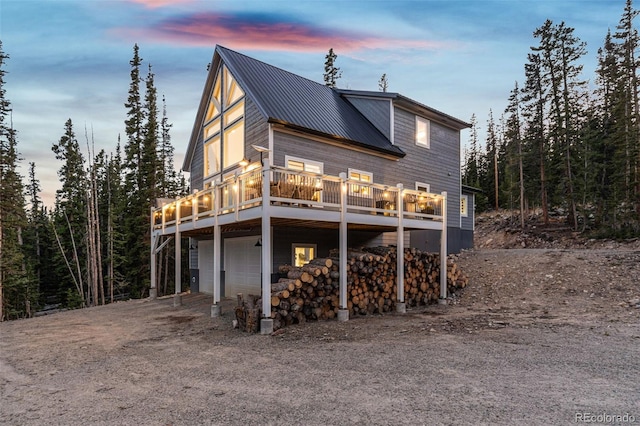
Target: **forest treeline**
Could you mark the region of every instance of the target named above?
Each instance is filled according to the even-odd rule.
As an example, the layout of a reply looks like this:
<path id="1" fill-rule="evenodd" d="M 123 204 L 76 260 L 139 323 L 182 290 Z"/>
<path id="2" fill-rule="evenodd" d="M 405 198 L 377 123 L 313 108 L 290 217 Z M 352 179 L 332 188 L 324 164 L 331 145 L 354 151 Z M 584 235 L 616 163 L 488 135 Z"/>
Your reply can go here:
<path id="1" fill-rule="evenodd" d="M 638 15 L 631 0 L 627 0 L 620 20 L 615 29 L 603 34 L 603 44 L 598 50 L 597 70 L 591 81 L 584 78 L 582 61 L 587 53 L 586 44 L 576 36 L 574 28 L 548 20 L 533 32 L 533 44 L 526 58 L 523 83 L 516 82 L 510 94 L 507 107 L 497 121 L 490 110 L 484 144 L 479 140 L 477 119 L 472 116 L 469 146 L 465 153 L 462 167 L 463 183 L 484 190 L 477 198 L 477 211 L 505 208 L 521 211 L 521 226 L 531 209 L 540 210 L 543 222 L 548 223 L 550 212 L 560 213 L 574 230 L 588 232 L 594 236 L 621 238 L 640 236 L 640 101 L 638 91 L 638 48 L 640 41 L 633 19 Z"/>
<path id="2" fill-rule="evenodd" d="M 91 128 L 77 129 L 71 119 L 61 124 L 61 135 L 51 148 L 59 164 L 60 189 L 56 191 L 55 204 L 52 208 L 45 207 L 40 197 L 41 190 L 34 163 L 28 163 L 28 177 L 19 175 L 18 130 L 13 128 L 11 121 L 11 106 L 4 89 L 5 70 L 4 66 L 9 57 L 3 50 L 0 42 L 0 320 L 29 317 L 38 309 L 51 304 L 72 308 L 105 304 L 124 298 L 136 298 L 148 295 L 150 284 L 150 208 L 157 198 L 173 198 L 189 193 L 183 177 L 175 171 L 170 133 L 171 125 L 167 116 L 165 98 L 159 100 L 151 64 L 144 71 L 138 45 L 134 46 L 130 72 L 131 80 L 123 112 L 125 141 L 114 140 L 114 152 L 95 152 Z M 159 294 L 174 292 L 174 250 L 162 250 L 158 264 Z"/>
<path id="3" fill-rule="evenodd" d="M 70 308 L 100 305 L 121 299 L 147 296 L 150 288 L 150 208 L 158 198 L 174 198 L 189 193 L 185 179 L 175 171 L 166 102 L 158 96 L 150 63 L 144 70 L 138 46 L 134 46 L 130 67 L 131 79 L 124 111 L 124 140 L 115 139 L 113 152 L 95 152 L 91 128 L 77 129 L 71 119 L 61 124 L 61 135 L 52 139 L 52 149 L 59 164 L 60 189 L 56 192 L 55 205 L 49 209 L 43 205 L 34 163 L 28 163 L 28 176 L 20 176 L 19 129 L 12 128 L 11 105 L 4 88 L 5 64 L 9 58 L 0 43 L 0 320 L 28 317 L 51 302 Z M 526 212 L 539 208 L 546 223 L 551 212 L 562 212 L 572 228 L 601 236 L 626 238 L 640 235 L 640 109 L 637 50 L 640 40 L 633 22 L 638 13 L 627 0 L 617 27 L 603 34 L 603 44 L 598 50 L 598 67 L 592 82 L 584 78 L 582 62 L 586 54 L 586 46 L 565 23 L 547 21 L 533 32 L 534 45 L 526 58 L 523 83 L 515 82 L 505 110 L 496 121 L 490 111 L 484 144 L 479 140 L 477 120 L 472 116 L 469 146 L 465 151 L 462 167 L 463 184 L 483 189 L 477 196 L 477 210 L 508 208 Z M 165 249 L 158 254 L 158 295 L 174 292 L 174 249 Z"/>

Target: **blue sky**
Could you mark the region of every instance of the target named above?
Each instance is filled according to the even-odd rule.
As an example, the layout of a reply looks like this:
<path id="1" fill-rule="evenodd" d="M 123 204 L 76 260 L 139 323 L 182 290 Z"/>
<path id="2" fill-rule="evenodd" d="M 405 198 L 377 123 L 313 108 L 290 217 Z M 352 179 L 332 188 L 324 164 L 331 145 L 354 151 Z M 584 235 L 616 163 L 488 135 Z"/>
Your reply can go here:
<path id="1" fill-rule="evenodd" d="M 338 87 L 365 90 L 377 90 L 379 77 L 386 72 L 390 89 L 468 122 L 474 112 L 483 131 L 491 108 L 497 120 L 516 81 L 522 86 L 527 52 L 536 42 L 531 33 L 547 19 L 575 28 L 575 35 L 587 43 L 584 78 L 593 81 L 597 55 L 608 29 L 615 30 L 624 9 L 624 0 L 401 0 L 347 1 L 311 0 L 294 2 L 277 0 L 0 0 L 0 39 L 10 59 L 6 62 L 5 91 L 13 109 L 13 124 L 18 133 L 19 149 L 23 156 L 22 173 L 26 177 L 29 162 L 35 162 L 45 201 L 50 206 L 59 186 L 57 171 L 60 167 L 50 147 L 60 139 L 66 119 L 71 118 L 82 147 L 86 146 L 85 129 L 97 148 L 114 151 L 119 134 L 124 139 L 125 102 L 130 81 L 130 62 L 134 44 L 138 43 L 145 66 L 152 64 L 158 94 L 166 96 L 168 117 L 173 126 L 171 135 L 176 151 L 176 165 L 181 166 L 215 44 L 219 44 L 321 83 L 324 57 L 331 46 L 339 56 L 336 63 L 343 71 Z M 461 140 L 467 142 L 467 130 Z"/>

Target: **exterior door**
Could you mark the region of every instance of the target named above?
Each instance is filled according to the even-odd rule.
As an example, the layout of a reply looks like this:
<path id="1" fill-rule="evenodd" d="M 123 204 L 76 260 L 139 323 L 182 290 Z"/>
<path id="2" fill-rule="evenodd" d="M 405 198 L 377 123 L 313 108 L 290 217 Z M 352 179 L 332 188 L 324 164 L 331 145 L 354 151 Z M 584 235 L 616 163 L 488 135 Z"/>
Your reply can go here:
<path id="1" fill-rule="evenodd" d="M 259 236 L 224 239 L 224 258 L 225 280 L 225 297 L 233 297 L 238 293 L 260 295 L 261 293 L 260 271 L 261 267 L 260 263 L 261 247 L 256 247 Z"/>
<path id="2" fill-rule="evenodd" d="M 214 276 L 213 271 L 213 262 L 214 244 L 213 240 L 202 240 L 198 242 L 198 257 L 199 279 L 199 291 L 202 293 L 213 294 L 213 280 Z"/>

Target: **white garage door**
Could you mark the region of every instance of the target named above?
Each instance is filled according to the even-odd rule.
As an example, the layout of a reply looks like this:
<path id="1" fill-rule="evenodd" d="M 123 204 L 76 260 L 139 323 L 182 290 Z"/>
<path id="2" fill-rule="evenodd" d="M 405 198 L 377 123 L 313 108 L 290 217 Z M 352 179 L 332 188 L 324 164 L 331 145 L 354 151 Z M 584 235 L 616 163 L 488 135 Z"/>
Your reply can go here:
<path id="1" fill-rule="evenodd" d="M 201 240 L 198 244 L 198 254 L 199 280 L 199 288 L 201 293 L 213 294 L 213 259 L 214 245 L 212 240 Z"/>
<path id="2" fill-rule="evenodd" d="M 251 237 L 245 237 L 224 240 L 225 295 L 225 297 L 233 297 L 238 293 L 260 295 L 261 291 L 260 274 L 260 261 L 261 247 L 254 246 L 258 240 L 257 236 Z"/>

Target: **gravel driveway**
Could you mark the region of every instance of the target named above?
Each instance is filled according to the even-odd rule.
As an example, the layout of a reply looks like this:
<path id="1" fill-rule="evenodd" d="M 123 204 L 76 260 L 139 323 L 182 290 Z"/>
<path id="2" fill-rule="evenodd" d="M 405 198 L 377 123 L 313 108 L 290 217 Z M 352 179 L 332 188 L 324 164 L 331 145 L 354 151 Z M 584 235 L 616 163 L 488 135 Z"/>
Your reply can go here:
<path id="1" fill-rule="evenodd" d="M 201 295 L 185 295 L 183 307 L 173 308 L 171 299 L 128 301 L 102 307 L 60 313 L 49 316 L 0 324 L 0 425 L 87 425 L 302 424 L 306 425 L 335 424 L 475 424 L 568 424 L 580 420 L 632 420 L 640 424 L 640 252 L 583 250 L 482 250 L 464 253 L 457 261 L 472 281 L 465 291 L 447 306 L 431 306 L 399 314 L 355 318 L 347 322 L 314 322 L 289 327 L 277 336 L 248 335 L 231 328 L 232 301 L 227 301 L 221 318 L 209 318 L 210 299 Z"/>

